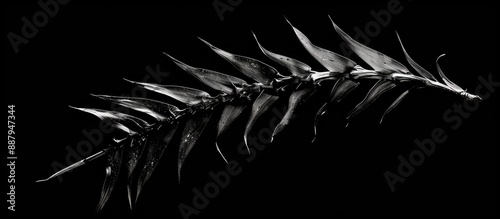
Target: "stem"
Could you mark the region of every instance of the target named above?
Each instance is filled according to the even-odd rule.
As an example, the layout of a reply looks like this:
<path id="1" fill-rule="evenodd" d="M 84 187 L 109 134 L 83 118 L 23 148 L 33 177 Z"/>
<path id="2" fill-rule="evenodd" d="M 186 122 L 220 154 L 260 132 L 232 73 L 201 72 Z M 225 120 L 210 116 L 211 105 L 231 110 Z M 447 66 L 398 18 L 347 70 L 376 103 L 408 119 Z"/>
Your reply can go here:
<path id="1" fill-rule="evenodd" d="M 111 151 L 113 151 L 123 146 L 122 142 L 128 138 L 126 138 L 118 140 L 114 140 L 114 143 L 111 143 L 109 147 L 102 150 L 98 152 L 72 164 L 64 168 L 45 179 L 38 180 L 35 182 L 44 182 L 59 176 L 70 171 L 74 170 L 74 169 L 84 165 L 97 159 L 107 154 Z"/>
<path id="2" fill-rule="evenodd" d="M 431 87 L 441 89 L 463 97 L 468 100 L 481 100 L 481 97 L 467 92 L 463 90 L 456 90 L 442 83 L 412 74 L 394 73 L 387 74 L 378 72 L 370 69 L 365 69 L 358 65 L 352 71 L 343 73 L 339 72 L 323 71 L 325 72 L 311 71 L 310 77 L 304 78 L 298 78 L 291 76 L 275 79 L 271 84 L 267 85 L 260 83 L 247 84 L 238 92 L 234 94 L 219 96 L 203 102 L 201 106 L 196 105 L 191 107 L 195 109 L 200 108 L 212 108 L 222 103 L 229 102 L 235 99 L 250 99 L 250 95 L 261 92 L 263 90 L 268 90 L 274 93 L 278 93 L 284 90 L 285 87 L 292 85 L 297 85 L 300 83 L 305 83 L 316 84 L 316 85 L 325 80 L 337 80 L 340 78 L 347 78 L 353 80 L 370 79 L 374 79 L 378 80 L 383 79 L 390 80 L 396 82 L 418 82 L 420 87 Z"/>
<path id="3" fill-rule="evenodd" d="M 482 100 L 481 97 L 467 92 L 463 90 L 456 90 L 442 83 L 418 76 L 412 74 L 394 73 L 384 75 L 374 70 L 368 70 L 358 66 L 354 70 L 350 72 L 345 76 L 354 80 L 365 79 L 377 79 L 377 80 L 385 78 L 392 81 L 401 82 L 411 82 L 409 81 L 419 82 L 426 87 L 432 87 L 441 89 L 461 96 L 469 100 Z M 332 79 L 334 80 L 338 78 L 339 72 L 318 72 L 310 76 L 314 83 L 319 83 L 320 81 Z"/>
<path id="4" fill-rule="evenodd" d="M 35 182 L 44 182 L 59 176 L 76 168 L 84 165 L 108 153 L 108 152 L 110 148 L 106 148 L 108 149 L 104 149 L 86 158 L 68 166 L 55 173 L 49 177 L 45 179 L 38 180 Z"/>
<path id="5" fill-rule="evenodd" d="M 482 99 L 481 97 L 477 95 L 471 94 L 464 90 L 456 90 L 442 83 L 425 78 L 413 75 L 397 73 L 392 73 L 391 75 L 391 79 L 393 80 L 402 82 L 407 81 L 417 81 L 421 82 L 424 86 L 438 88 L 461 96 L 468 100 L 472 101 L 476 100 L 481 101 Z"/>
<path id="6" fill-rule="evenodd" d="M 338 72 L 332 72 L 326 71 L 328 72 L 318 72 L 314 74 L 311 74 L 310 79 L 311 80 L 314 82 L 318 82 L 319 84 L 319 81 L 328 80 L 334 80 L 338 78 L 339 74 Z"/>

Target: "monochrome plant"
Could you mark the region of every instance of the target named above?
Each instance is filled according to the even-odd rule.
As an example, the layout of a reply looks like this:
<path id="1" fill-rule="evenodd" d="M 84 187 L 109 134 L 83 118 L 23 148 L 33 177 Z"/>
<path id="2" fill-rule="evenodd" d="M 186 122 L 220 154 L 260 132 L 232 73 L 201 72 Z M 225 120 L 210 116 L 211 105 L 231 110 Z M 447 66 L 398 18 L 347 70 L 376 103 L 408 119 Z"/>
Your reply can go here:
<path id="1" fill-rule="evenodd" d="M 246 77 L 241 78 L 210 70 L 191 66 L 165 53 L 177 66 L 215 91 L 217 95 L 211 95 L 206 91 L 188 87 L 138 82 L 124 79 L 136 85 L 172 98 L 182 103 L 185 107 L 180 107 L 153 99 L 102 95 L 94 96 L 145 114 L 153 118 L 153 122 L 149 122 L 139 117 L 114 111 L 88 108 L 74 108 L 94 115 L 105 121 L 125 134 L 120 137 L 115 137 L 110 145 L 93 155 L 73 164 L 38 182 L 49 180 L 103 156 L 107 158 L 106 173 L 100 199 L 96 211 L 102 210 L 115 186 L 120 174 L 126 174 L 127 191 L 130 208 L 134 207 L 144 186 L 153 173 L 161 158 L 163 153 L 175 135 L 180 133 L 181 140 L 178 148 L 177 169 L 180 183 L 182 166 L 212 117 L 220 118 L 216 128 L 217 136 L 213 145 L 225 161 L 227 161 L 219 146 L 219 138 L 243 115 L 243 111 L 248 107 L 250 111 L 242 137 L 250 154 L 247 138 L 257 122 L 279 99 L 288 98 L 288 109 L 272 133 L 272 137 L 279 135 L 292 121 L 297 115 L 298 109 L 305 106 L 312 96 L 317 95 L 318 88 L 324 80 L 335 81 L 326 100 L 316 113 L 313 127 L 316 137 L 316 127 L 322 116 L 335 104 L 339 102 L 362 83 L 371 79 L 376 81 L 363 100 L 345 116 L 348 121 L 374 103 L 382 94 L 402 84 L 408 84 L 408 88 L 390 104 L 381 117 L 380 122 L 413 90 L 421 88 L 438 88 L 463 97 L 468 100 L 482 100 L 479 96 L 469 93 L 446 77 L 440 67 L 438 62 L 442 55 L 437 58 L 436 65 L 441 81 L 414 61 L 403 46 L 401 38 L 397 35 L 407 61 L 414 70 L 413 72 L 399 62 L 356 41 L 343 31 L 332 21 L 333 27 L 353 52 L 372 68 L 365 68 L 348 58 L 315 45 L 300 31 L 288 21 L 298 39 L 307 52 L 324 67 L 327 71 L 315 71 L 308 65 L 298 60 L 269 51 L 258 40 L 254 33 L 257 45 L 267 58 L 287 68 L 288 72 L 280 72 L 275 68 L 256 59 L 227 52 L 201 39 L 213 51 L 227 61 Z M 215 108 L 223 108 L 220 117 L 212 115 Z"/>

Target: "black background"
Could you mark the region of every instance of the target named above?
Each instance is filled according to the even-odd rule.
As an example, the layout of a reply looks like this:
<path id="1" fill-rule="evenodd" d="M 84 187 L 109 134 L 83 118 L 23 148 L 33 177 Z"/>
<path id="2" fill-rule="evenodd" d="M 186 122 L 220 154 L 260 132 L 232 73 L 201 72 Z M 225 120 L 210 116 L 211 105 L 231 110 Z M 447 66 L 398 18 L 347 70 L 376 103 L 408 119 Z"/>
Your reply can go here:
<path id="1" fill-rule="evenodd" d="M 230 12 L 226 12 L 222 22 L 211 3 L 169 3 L 158 5 L 114 4 L 85 4 L 75 1 L 61 7 L 58 13 L 15 55 L 6 36 L 3 41 L 4 105 L 16 104 L 16 152 L 18 157 L 16 169 L 16 214 L 74 214 L 91 216 L 98 201 L 104 175 L 104 158 L 65 175 L 63 182 L 53 181 L 35 184 L 35 180 L 47 177 L 54 172 L 51 165 L 54 161 L 65 163 L 66 146 L 75 149 L 78 142 L 86 139 L 81 130 L 91 130 L 98 127 L 99 119 L 67 107 L 71 106 L 108 109 L 111 105 L 88 94 L 129 95 L 134 87 L 121 78 L 139 81 L 148 73 L 144 67 L 160 65 L 161 71 L 171 73 L 162 83 L 190 86 L 210 91 L 206 86 L 184 73 L 161 53 L 166 52 L 186 63 L 242 77 L 233 67 L 214 53 L 196 37 L 201 37 L 216 46 L 230 52 L 256 58 L 274 66 L 281 72 L 287 71 L 265 57 L 259 50 L 251 34 L 255 32 L 263 46 L 272 51 L 298 59 L 318 70 L 324 70 L 300 45 L 284 16 L 318 46 L 340 53 L 339 45 L 341 40 L 335 32 L 327 15 L 349 34 L 354 35 L 354 27 L 364 28 L 367 23 L 374 20 L 369 11 L 387 9 L 387 2 L 315 3 L 311 2 L 263 4 L 244 0 Z M 242 140 L 244 118 L 225 136 L 221 144 L 227 155 L 241 163 L 242 173 L 232 179 L 230 183 L 198 216 L 253 216 L 368 213 L 372 214 L 421 213 L 493 213 L 496 199 L 496 147 L 498 143 L 498 93 L 484 101 L 456 131 L 441 117 L 454 103 L 463 104 L 463 99 L 439 90 L 423 89 L 410 95 L 378 126 L 378 120 L 386 108 L 406 87 L 402 86 L 384 95 L 345 128 L 345 116 L 364 96 L 374 82 L 366 81 L 322 119 L 317 142 L 311 144 L 314 103 L 272 144 L 256 154 L 256 159 L 248 164 L 235 148 Z M 496 68 L 497 31 L 496 9 L 493 5 L 470 4 L 426 4 L 415 1 L 401 0 L 403 12 L 392 16 L 390 24 L 371 40 L 370 46 L 406 64 L 395 34 L 397 30 L 411 56 L 425 68 L 436 74 L 434 59 L 442 53 L 448 54 L 441 61 L 441 66 L 451 80 L 473 93 L 479 83 L 478 76 L 493 75 L 493 80 L 500 81 Z M 207 173 L 221 171 L 226 167 L 213 145 L 219 109 L 185 163 L 182 183 L 178 186 L 176 175 L 176 153 L 179 135 L 167 149 L 159 166 L 144 190 L 133 215 L 158 214 L 181 218 L 177 205 L 182 202 L 192 206 L 193 187 L 202 188 L 210 179 Z M 383 176 L 386 170 L 397 172 L 399 154 L 405 157 L 417 147 L 412 141 L 430 137 L 434 128 L 443 128 L 448 137 L 405 182 L 396 185 L 396 191 L 392 194 Z M 20 35 L 23 15 L 29 18 L 41 8 L 35 4 L 16 4 L 3 6 L 3 35 L 13 32 Z M 118 185 L 102 214 L 130 214 L 123 183 Z M 271 114 L 257 124 L 252 136 L 268 124 Z M 173 102 L 164 97 L 148 92 L 148 97 Z M 323 96 L 332 84 L 327 82 L 320 92 Z M 354 61 L 368 68 L 358 57 L 350 56 Z M 281 110 L 287 100 L 282 100 L 276 107 Z M 102 146 L 92 148 L 95 153 Z"/>

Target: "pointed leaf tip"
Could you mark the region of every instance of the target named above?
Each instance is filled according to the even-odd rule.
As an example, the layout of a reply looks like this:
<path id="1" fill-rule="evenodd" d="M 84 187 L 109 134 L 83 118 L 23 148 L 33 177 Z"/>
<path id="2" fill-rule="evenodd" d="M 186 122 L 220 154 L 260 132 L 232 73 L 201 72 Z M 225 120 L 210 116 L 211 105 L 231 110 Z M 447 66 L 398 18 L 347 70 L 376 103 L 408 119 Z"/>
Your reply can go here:
<path id="1" fill-rule="evenodd" d="M 304 106 L 309 98 L 314 94 L 316 90 L 312 87 L 308 87 L 300 90 L 295 91 L 290 95 L 289 99 L 288 108 L 281 121 L 280 122 L 275 128 L 272 135 L 273 138 L 279 134 L 279 133 L 285 129 L 285 128 L 291 121 L 294 118 L 297 111 L 300 107 Z"/>
<path id="2" fill-rule="evenodd" d="M 314 138 L 316 138 L 318 123 L 321 116 L 325 114 L 330 106 L 330 105 L 335 104 L 339 102 L 347 95 L 359 85 L 361 83 L 348 79 L 342 78 L 338 80 L 337 80 L 330 92 L 330 94 L 328 102 L 323 105 L 317 112 L 315 116 L 314 123 Z"/>
<path id="3" fill-rule="evenodd" d="M 289 22 L 288 22 L 294 31 L 296 35 L 300 42 L 303 46 L 313 57 L 315 59 L 322 65 L 327 69 L 332 72 L 336 72 L 343 73 L 349 70 L 353 69 L 356 64 L 355 62 L 345 57 L 333 52 L 317 46 L 311 43 L 311 42 L 301 31 L 296 28 Z"/>
<path id="4" fill-rule="evenodd" d="M 127 189 L 127 195 L 129 203 L 130 210 L 134 209 L 136 197 L 135 199 L 135 188 L 134 190 L 136 184 L 137 174 L 136 168 L 139 162 L 139 159 L 143 156 L 147 156 L 143 153 L 146 146 L 147 140 L 146 136 L 134 136 L 131 140 L 126 148 L 126 156 L 127 164 L 126 162 L 128 180 Z"/>
<path id="5" fill-rule="evenodd" d="M 212 89 L 220 91 L 227 94 L 233 94 L 237 92 L 237 87 L 242 87 L 246 82 L 242 79 L 236 77 L 211 70 L 193 67 L 186 64 L 168 55 L 174 63 L 181 68 L 186 72 L 194 77 L 206 85 L 212 88 Z"/>
<path id="6" fill-rule="evenodd" d="M 222 153 L 218 144 L 216 140 L 215 146 L 216 144 L 216 149 L 223 159 L 226 164 L 228 163 L 228 161 L 225 157 L 223 153 Z"/>
<path id="7" fill-rule="evenodd" d="M 400 43 L 402 49 L 408 62 L 416 71 L 421 76 L 434 81 L 437 81 L 435 77 L 432 74 L 422 67 L 411 58 L 407 52 L 398 33 L 396 32 L 397 37 Z"/>
<path id="8" fill-rule="evenodd" d="M 224 156 L 220 149 L 218 142 L 219 136 L 226 132 L 231 125 L 241 114 L 246 107 L 246 105 L 239 105 L 227 104 L 224 108 L 219 120 L 219 122 L 217 128 L 216 146 L 217 150 L 227 164 L 227 160 Z"/>
<path id="9" fill-rule="evenodd" d="M 120 147 L 120 148 L 115 151 L 112 153 L 108 154 L 108 161 L 106 169 L 106 173 L 103 185 L 101 192 L 101 195 L 100 200 L 97 206 L 95 212 L 99 212 L 103 209 L 109 198 L 113 190 L 118 179 L 118 176 L 120 172 L 120 168 L 122 163 L 123 152 L 123 148 Z"/>
<path id="10" fill-rule="evenodd" d="M 409 71 L 404 65 L 380 52 L 366 46 L 358 42 L 352 38 L 336 25 L 330 17 L 330 19 L 336 31 L 347 44 L 353 52 L 357 54 L 360 58 L 377 71 L 386 74 L 397 72 L 405 74 L 409 74 Z"/>
<path id="11" fill-rule="evenodd" d="M 404 97 L 406 97 L 411 90 L 415 88 L 416 87 L 412 87 L 404 92 L 394 100 L 391 104 L 386 110 L 382 116 L 379 122 L 379 124 L 383 124 L 382 123 L 386 115 L 390 112 L 401 102 Z"/>
<path id="12" fill-rule="evenodd" d="M 239 71 L 248 77 L 258 82 L 263 84 L 268 85 L 276 78 L 283 77 L 276 69 L 258 60 L 249 57 L 233 54 L 218 48 L 201 39 L 205 43 L 215 52 L 220 56 L 230 63 Z"/>
<path id="13" fill-rule="evenodd" d="M 250 155 L 250 151 L 248 142 L 248 138 L 247 138 L 253 126 L 256 122 L 276 101 L 279 97 L 280 96 L 276 96 L 261 92 L 257 98 L 255 100 L 252 106 L 252 107 L 249 119 L 245 127 L 244 138 L 245 146 L 246 146 L 249 153 Z"/>
<path id="14" fill-rule="evenodd" d="M 358 113 L 362 111 L 372 104 L 380 95 L 393 88 L 396 86 L 393 81 L 385 80 L 381 79 L 371 88 L 365 97 L 349 114 L 346 119 L 348 120 L 358 114 Z"/>
<path id="15" fill-rule="evenodd" d="M 131 135 L 143 131 L 145 127 L 149 127 L 150 125 L 149 123 L 140 118 L 119 112 L 113 111 L 108 111 L 99 109 L 85 108 L 79 108 L 71 106 L 71 108 L 79 110 L 88 113 L 92 114 L 102 120 L 106 121 L 111 125 Z"/>
<path id="16" fill-rule="evenodd" d="M 436 60 L 436 62 L 437 70 L 440 76 L 443 80 L 447 86 L 448 86 L 457 92 L 463 92 L 464 90 L 459 86 L 454 83 L 446 77 L 446 76 L 440 67 L 439 63 L 439 59 L 446 55 L 445 54 L 441 54 Z"/>
<path id="17" fill-rule="evenodd" d="M 162 85 L 150 83 L 136 82 L 135 83 L 148 90 L 150 90 L 170 97 L 174 99 L 187 105 L 195 105 L 201 103 L 205 99 L 211 97 L 207 92 L 197 89 L 188 87 L 173 85 Z"/>
<path id="18" fill-rule="evenodd" d="M 136 97 L 124 97 L 105 95 L 92 95 L 92 96 L 108 101 L 112 102 L 117 104 L 146 114 L 154 118 L 159 121 L 164 121 L 176 117 L 180 114 L 180 110 L 176 106 L 156 100 Z"/>
<path id="19" fill-rule="evenodd" d="M 129 179 L 128 190 L 129 188 L 129 201 L 132 208 L 135 205 L 144 186 L 148 181 L 152 175 L 161 158 L 163 153 L 170 142 L 178 126 L 178 123 L 172 123 L 174 124 L 166 125 L 168 124 L 162 126 L 158 129 L 153 130 L 148 133 L 148 139 L 145 146 L 144 157 L 145 155 L 145 162 L 142 167 L 133 172 Z"/>
<path id="20" fill-rule="evenodd" d="M 252 33 L 258 45 L 261 50 L 267 57 L 281 65 L 287 68 L 292 74 L 293 75 L 300 78 L 305 78 L 310 75 L 312 70 L 311 67 L 304 63 L 295 59 L 291 58 L 275 53 L 272 52 L 264 48 L 259 42 L 255 34 L 253 33 Z"/>
<path id="21" fill-rule="evenodd" d="M 212 115 L 212 111 L 208 111 L 204 112 L 198 112 L 193 115 L 186 123 L 184 129 L 182 133 L 182 137 L 181 142 L 179 146 L 178 159 L 178 177 L 180 180 L 182 166 L 190 152 L 203 132 L 205 127 Z"/>

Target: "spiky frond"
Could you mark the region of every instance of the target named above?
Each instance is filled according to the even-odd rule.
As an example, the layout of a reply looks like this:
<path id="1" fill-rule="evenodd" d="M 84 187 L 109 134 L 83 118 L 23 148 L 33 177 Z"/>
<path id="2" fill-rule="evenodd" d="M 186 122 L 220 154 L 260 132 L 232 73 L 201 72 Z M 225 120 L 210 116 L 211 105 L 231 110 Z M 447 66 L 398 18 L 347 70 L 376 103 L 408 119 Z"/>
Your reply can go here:
<path id="1" fill-rule="evenodd" d="M 212 142 L 215 149 L 225 158 L 219 144 L 219 137 L 229 129 L 238 118 L 246 121 L 244 132 L 240 136 L 248 147 L 247 137 L 259 119 L 279 99 L 288 100 L 288 109 L 273 131 L 273 137 L 283 132 L 292 122 L 300 108 L 306 107 L 316 92 L 321 81 L 328 80 L 336 81 L 331 89 L 329 96 L 317 111 L 312 129 L 316 130 L 316 125 L 327 110 L 343 99 L 360 84 L 371 79 L 377 80 L 361 102 L 347 115 L 345 119 L 352 119 L 370 106 L 385 93 L 403 83 L 412 83 L 412 87 L 406 90 L 387 108 L 380 121 L 391 111 L 412 91 L 418 88 L 440 88 L 468 99 L 481 100 L 479 96 L 468 93 L 445 76 L 436 60 L 437 71 L 444 83 L 439 82 L 433 75 L 414 61 L 402 45 L 402 41 L 398 34 L 405 58 L 418 75 L 414 74 L 401 63 L 386 55 L 354 40 L 332 21 L 333 28 L 354 52 L 373 69 L 368 69 L 343 56 L 313 44 L 311 40 L 287 20 L 300 43 L 310 55 L 328 71 L 316 71 L 303 62 L 268 50 L 263 46 L 268 42 L 257 41 L 255 33 L 256 46 L 271 60 L 285 67 L 290 72 L 282 72 L 260 60 L 241 55 L 237 55 L 221 49 L 201 39 L 213 51 L 231 64 L 240 73 L 242 78 L 211 70 L 191 66 L 170 55 L 165 53 L 167 57 L 188 74 L 214 90 L 208 91 L 188 87 L 128 81 L 146 89 L 169 97 L 181 103 L 184 107 L 177 107 L 171 104 L 152 99 L 98 95 L 94 96 L 129 108 L 154 118 L 154 122 L 149 122 L 134 116 L 112 111 L 84 108 L 74 108 L 94 115 L 106 121 L 125 133 L 126 137 L 114 140 L 108 147 L 99 152 L 56 173 L 43 181 L 51 179 L 103 156 L 107 157 L 106 174 L 100 200 L 95 211 L 100 211 L 105 205 L 122 171 L 126 173 L 128 195 L 130 207 L 134 207 L 143 188 L 153 173 L 163 153 L 175 135 L 181 135 L 181 140 L 178 146 L 178 176 L 180 182 L 182 168 L 190 153 L 212 118 L 218 118 L 216 142 Z M 213 116 L 217 107 L 223 108 L 221 116 Z M 243 113 L 246 109 L 250 110 L 249 114 Z"/>

